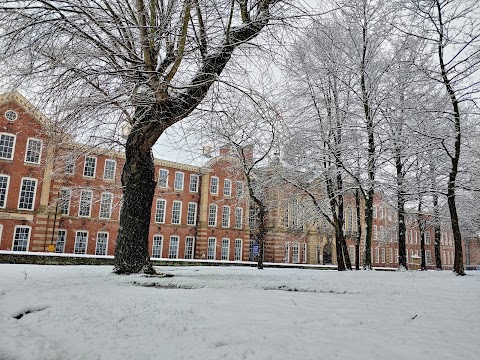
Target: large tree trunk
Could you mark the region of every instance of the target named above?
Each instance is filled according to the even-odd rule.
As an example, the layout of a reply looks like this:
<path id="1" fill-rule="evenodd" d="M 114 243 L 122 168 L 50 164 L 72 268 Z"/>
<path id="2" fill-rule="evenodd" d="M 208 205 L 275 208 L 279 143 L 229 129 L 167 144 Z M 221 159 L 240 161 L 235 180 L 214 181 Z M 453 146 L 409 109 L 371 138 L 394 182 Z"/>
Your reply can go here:
<path id="1" fill-rule="evenodd" d="M 435 191 L 432 196 L 433 200 L 433 213 L 434 235 L 434 242 L 435 260 L 435 264 L 436 270 L 442 270 L 441 249 L 440 250 L 441 242 L 441 229 L 440 225 L 439 212 L 438 195 Z"/>
<path id="2" fill-rule="evenodd" d="M 360 246 L 362 234 L 360 212 L 361 207 L 360 204 L 360 192 L 358 188 L 355 191 L 355 195 L 356 215 L 357 229 L 355 247 L 355 269 L 358 270 L 360 269 Z"/>
<path id="3" fill-rule="evenodd" d="M 426 222 L 424 218 L 423 218 L 421 214 L 422 208 L 422 199 L 420 199 L 418 206 L 417 222 L 418 222 L 420 232 L 421 250 L 421 263 L 420 270 L 425 271 L 427 270 L 426 264 L 425 247 L 425 232 Z"/>
<path id="4" fill-rule="evenodd" d="M 154 176 L 155 171 L 153 157 L 150 149 L 140 150 L 138 144 L 133 144 L 130 135 L 126 147 L 126 161 L 124 166 L 122 175 L 123 195 L 123 204 L 121 208 L 120 221 L 120 225 L 115 249 L 114 266 L 114 272 L 121 274 L 128 274 L 142 272 L 150 274 L 155 272 L 150 262 L 148 243 L 152 204 L 156 183 L 155 185 Z"/>
<path id="5" fill-rule="evenodd" d="M 403 165 L 402 160 L 400 154 L 400 147 L 397 145 L 395 157 L 396 166 L 397 188 L 397 198 L 398 220 L 398 233 L 399 263 L 399 269 L 408 269 L 408 266 L 406 256 L 406 241 L 405 206 L 404 179 L 403 169 Z"/>
<path id="6" fill-rule="evenodd" d="M 456 185 L 456 179 L 458 171 L 458 165 L 460 157 L 461 141 L 461 127 L 459 103 L 447 73 L 447 69 L 444 60 L 444 29 L 442 15 L 442 6 L 438 0 L 436 0 L 436 4 L 438 13 L 438 32 L 439 36 L 438 45 L 438 53 L 442 79 L 451 101 L 454 118 L 455 141 L 454 146 L 454 151 L 453 155 L 447 152 L 451 159 L 452 167 L 450 171 L 447 189 L 447 198 L 451 221 L 454 240 L 454 267 L 453 271 L 458 275 L 465 275 L 465 271 L 463 263 L 463 252 L 461 238 L 461 234 L 459 226 L 455 195 Z"/>

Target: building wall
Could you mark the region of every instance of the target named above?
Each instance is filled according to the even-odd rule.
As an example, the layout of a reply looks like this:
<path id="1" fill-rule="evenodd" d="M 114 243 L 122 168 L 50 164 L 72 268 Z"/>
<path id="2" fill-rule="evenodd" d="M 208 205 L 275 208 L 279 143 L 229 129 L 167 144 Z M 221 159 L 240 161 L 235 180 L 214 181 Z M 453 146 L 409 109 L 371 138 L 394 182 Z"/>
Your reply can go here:
<path id="1" fill-rule="evenodd" d="M 0 133 L 15 136 L 14 159 L 0 159 L 0 174 L 9 178 L 5 206 L 0 209 L 0 250 L 13 250 L 16 227 L 21 226 L 28 227 L 28 243 L 24 251 L 52 251 L 96 255 L 98 235 L 109 234 L 105 253 L 113 256 L 118 229 L 122 195 L 121 176 L 124 160 L 124 153 L 72 143 L 66 136 L 58 137 L 52 131 L 53 125 L 17 92 L 0 96 Z M 248 199 L 245 195 L 237 196 L 237 182 L 244 182 L 240 172 L 236 171 L 236 161 L 227 155 L 211 160 L 204 168 L 155 159 L 155 179 L 157 185 L 152 206 L 149 240 L 150 255 L 153 255 L 153 238 L 163 236 L 161 252 L 156 252 L 155 257 L 168 258 L 171 236 L 179 238 L 177 253 L 170 256 L 181 258 L 185 256 L 186 237 L 194 237 L 193 258 L 208 258 L 208 238 L 216 238 L 214 259 L 222 258 L 222 239 L 228 239 L 228 250 L 224 247 L 223 256 L 224 260 L 235 260 L 235 239 L 242 239 L 241 260 L 248 260 L 249 231 L 248 226 Z M 19 190 L 24 177 L 37 179 L 37 183 L 32 210 L 18 209 Z M 41 161 L 37 164 L 25 163 L 25 154 L 28 138 L 42 139 Z M 102 197 L 111 194 L 111 210 L 107 216 L 100 216 Z M 216 204 L 218 208 L 215 224 L 208 224 L 209 204 Z M 116 161 L 113 178 L 105 178 L 106 161 Z M 187 224 L 189 202 L 196 205 L 196 212 L 193 224 Z M 164 219 L 157 218 L 157 203 L 160 199 L 165 201 Z M 174 203 L 181 205 L 179 224 L 172 221 Z M 235 226 L 235 211 L 237 207 L 242 209 L 242 226 Z M 91 211 L 82 214 L 80 210 L 82 195 L 91 194 L 91 198 L 82 209 Z M 8 110 L 12 110 L 19 115 L 15 121 L 8 121 L 4 115 Z M 175 188 L 175 173 L 183 174 L 183 186 Z M 223 206 L 230 206 L 229 221 L 222 222 Z M 81 238 L 77 235 L 87 234 L 85 249 L 75 242 Z M 190 177 L 198 178 L 197 189 L 190 191 Z M 218 180 L 217 194 L 211 191 L 212 177 Z M 166 184 L 159 180 L 161 168 L 167 171 Z M 62 191 L 71 193 L 67 206 L 62 197 Z M 91 159 L 95 159 L 94 174 L 88 171 Z M 59 246 L 59 235 L 65 235 L 64 247 Z M 225 189 L 225 179 L 230 181 L 231 186 L 230 193 Z"/>

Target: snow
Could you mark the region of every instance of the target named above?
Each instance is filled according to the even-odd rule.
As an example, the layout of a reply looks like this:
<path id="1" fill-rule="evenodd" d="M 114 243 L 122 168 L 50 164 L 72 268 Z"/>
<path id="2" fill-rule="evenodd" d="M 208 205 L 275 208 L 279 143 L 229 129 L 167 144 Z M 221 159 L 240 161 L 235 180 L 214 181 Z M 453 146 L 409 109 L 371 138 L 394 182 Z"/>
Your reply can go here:
<path id="1" fill-rule="evenodd" d="M 458 277 L 451 272 L 397 272 L 363 271 L 342 272 L 322 270 L 280 269 L 268 268 L 261 271 L 251 267 L 162 267 L 156 269 L 175 276 L 166 278 L 113 275 L 110 266 L 52 266 L 0 264 L 0 360 L 59 359 L 238 359 L 433 359 L 477 359 L 480 355 L 480 271 L 468 272 L 468 276 Z"/>

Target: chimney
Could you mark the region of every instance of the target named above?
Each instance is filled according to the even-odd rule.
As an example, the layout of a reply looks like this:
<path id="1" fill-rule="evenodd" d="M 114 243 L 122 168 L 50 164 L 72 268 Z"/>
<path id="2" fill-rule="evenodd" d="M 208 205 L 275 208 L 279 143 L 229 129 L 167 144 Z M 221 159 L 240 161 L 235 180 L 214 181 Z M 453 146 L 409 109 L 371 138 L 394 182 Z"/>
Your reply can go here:
<path id="1" fill-rule="evenodd" d="M 230 155 L 228 154 L 230 154 L 232 150 L 230 145 L 226 144 L 220 147 L 220 156 Z"/>
<path id="2" fill-rule="evenodd" d="M 203 153 L 204 156 L 210 158 L 212 157 L 212 153 L 213 149 L 212 146 L 207 145 L 202 147 L 204 148 L 202 149 Z"/>

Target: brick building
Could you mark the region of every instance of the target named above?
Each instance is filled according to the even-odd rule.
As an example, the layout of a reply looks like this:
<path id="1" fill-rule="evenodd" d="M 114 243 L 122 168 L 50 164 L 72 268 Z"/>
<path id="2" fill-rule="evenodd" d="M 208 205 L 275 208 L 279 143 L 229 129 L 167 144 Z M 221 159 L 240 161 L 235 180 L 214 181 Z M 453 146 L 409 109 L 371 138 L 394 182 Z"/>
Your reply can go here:
<path id="1" fill-rule="evenodd" d="M 23 252 L 29 251 L 97 255 L 113 255 L 118 228 L 122 194 L 121 183 L 121 172 L 124 162 L 124 153 L 98 148 L 92 148 L 71 141 L 67 135 L 61 133 L 30 103 L 18 93 L 0 94 L 0 250 Z M 157 186 L 152 207 L 149 241 L 150 252 L 153 258 L 183 258 L 187 259 L 248 260 L 249 256 L 248 198 L 243 191 L 244 183 L 241 173 L 237 172 L 235 159 L 224 155 L 212 159 L 204 166 L 194 166 L 156 159 L 155 164 Z"/>
<path id="2" fill-rule="evenodd" d="M 124 153 L 100 148 L 94 148 L 73 142 L 22 96 L 17 92 L 0 95 L 0 250 L 20 252 L 50 252 L 104 256 L 113 255 L 118 228 L 122 194 L 120 177 L 124 162 Z M 149 246 L 151 258 L 231 260 L 253 260 L 255 239 L 255 208 L 249 209 L 250 202 L 242 173 L 235 158 L 229 155 L 229 148 L 221 148 L 218 156 L 214 157 L 203 166 L 196 166 L 155 159 L 157 185 L 152 208 L 149 238 Z M 265 240 L 265 262 L 309 264 L 336 264 L 336 253 L 333 228 L 318 213 L 307 196 L 287 183 L 267 188 L 265 196 L 268 201 L 267 234 Z M 378 193 L 374 199 L 372 253 L 372 265 L 379 267 L 398 267 L 397 212 Z M 344 197 L 345 233 L 351 261 L 355 262 L 355 241 L 357 233 L 357 215 L 354 197 L 347 193 Z M 406 219 L 407 262 L 412 265 L 420 255 L 420 231 L 415 216 L 409 213 Z M 453 237 L 450 228 L 442 225 L 441 242 L 442 265 L 447 269 L 453 266 Z M 480 264 L 480 244 L 477 237 L 464 242 L 465 265 Z M 425 231 L 426 262 L 429 268 L 434 268 L 434 231 L 428 220 Z M 360 247 L 360 265 L 363 262 L 365 225 L 362 202 L 360 209 L 362 236 Z"/>

